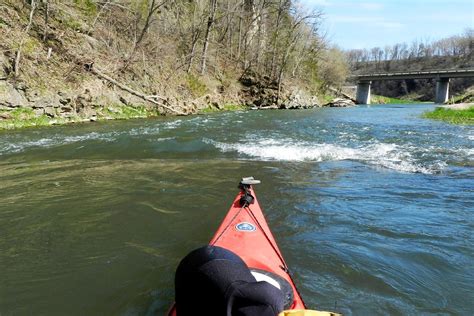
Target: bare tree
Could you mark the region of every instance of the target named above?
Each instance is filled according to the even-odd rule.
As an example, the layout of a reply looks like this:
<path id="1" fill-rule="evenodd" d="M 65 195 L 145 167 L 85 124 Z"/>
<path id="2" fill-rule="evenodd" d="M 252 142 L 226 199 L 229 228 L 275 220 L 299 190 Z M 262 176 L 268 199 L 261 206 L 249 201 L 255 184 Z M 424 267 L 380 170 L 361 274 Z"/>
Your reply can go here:
<path id="1" fill-rule="evenodd" d="M 286 47 L 279 63 L 279 68 L 277 80 L 278 86 L 277 99 L 277 103 L 279 102 L 281 93 L 281 89 L 284 73 L 286 69 L 290 59 L 290 55 L 294 50 L 296 43 L 304 37 L 304 32 L 305 26 L 312 23 L 312 27 L 314 31 L 317 30 L 317 26 L 322 15 L 322 13 L 317 11 L 309 12 L 311 13 L 305 15 L 301 14 L 298 10 L 294 9 L 290 23 L 289 28 L 287 28 L 284 44 Z"/>
<path id="2" fill-rule="evenodd" d="M 192 19 L 190 31 L 189 29 L 188 32 L 191 36 L 191 44 L 186 72 L 189 73 L 191 71 L 196 53 L 196 50 L 199 39 L 201 38 L 202 30 L 201 23 L 202 25 L 202 19 L 201 12 L 198 11 L 198 3 L 191 3 L 192 9 L 191 19 Z"/>
<path id="3" fill-rule="evenodd" d="M 207 64 L 207 55 L 209 44 L 210 35 L 213 25 L 215 21 L 215 15 L 217 8 L 217 0 L 209 0 L 210 2 L 209 15 L 205 35 L 202 54 L 201 57 L 201 61 L 200 74 L 202 75 L 205 73 Z"/>
<path id="4" fill-rule="evenodd" d="M 136 27 L 135 28 L 135 39 L 133 43 L 131 52 L 130 52 L 128 57 L 125 61 L 122 70 L 126 69 L 129 65 L 133 58 L 137 50 L 144 39 L 150 27 L 154 21 L 154 16 L 157 11 L 166 4 L 170 0 L 164 0 L 160 1 L 154 0 L 146 0 L 146 9 L 145 18 L 142 26 L 140 28 L 140 23 L 143 17 L 140 12 L 136 12 L 137 17 L 135 23 Z"/>
<path id="5" fill-rule="evenodd" d="M 283 16 L 284 13 L 287 9 L 291 1 L 287 0 L 279 0 L 277 11 L 276 23 L 275 26 L 273 34 L 272 56 L 271 60 L 270 71 L 272 77 L 274 76 L 276 67 L 277 53 L 277 47 L 279 42 L 280 30 L 280 26 Z"/>
<path id="6" fill-rule="evenodd" d="M 43 34 L 43 42 L 45 42 L 47 41 L 49 25 L 49 18 L 50 4 L 49 0 L 42 0 L 43 7 L 44 11 L 44 20 L 45 26 Z"/>
<path id="7" fill-rule="evenodd" d="M 14 70 L 15 77 L 19 77 L 21 55 L 23 46 L 27 38 L 32 25 L 34 13 L 35 13 L 36 7 L 37 4 L 35 0 L 31 0 L 31 6 L 30 10 L 28 23 L 25 29 L 24 35 L 23 35 L 18 48 L 15 59 Z"/>

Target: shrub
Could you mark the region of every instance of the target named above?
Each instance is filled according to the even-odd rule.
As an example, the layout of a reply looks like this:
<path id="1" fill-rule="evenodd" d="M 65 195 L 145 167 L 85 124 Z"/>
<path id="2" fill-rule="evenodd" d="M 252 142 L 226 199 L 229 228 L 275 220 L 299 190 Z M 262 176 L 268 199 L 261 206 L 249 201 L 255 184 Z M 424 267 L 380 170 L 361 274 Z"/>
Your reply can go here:
<path id="1" fill-rule="evenodd" d="M 200 97 L 204 95 L 208 92 L 207 86 L 200 80 L 200 78 L 194 75 L 191 74 L 187 76 L 186 81 L 187 86 L 190 91 L 193 95 L 195 97 Z"/>

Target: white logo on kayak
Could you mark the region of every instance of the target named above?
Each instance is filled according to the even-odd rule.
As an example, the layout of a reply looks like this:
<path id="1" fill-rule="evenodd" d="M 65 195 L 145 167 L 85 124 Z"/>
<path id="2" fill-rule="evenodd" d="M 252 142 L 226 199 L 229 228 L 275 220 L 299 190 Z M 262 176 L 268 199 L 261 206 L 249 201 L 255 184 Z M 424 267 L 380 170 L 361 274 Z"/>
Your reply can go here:
<path id="1" fill-rule="evenodd" d="M 251 232 L 256 230 L 256 228 L 253 224 L 246 222 L 243 222 L 239 223 L 235 226 L 236 230 L 244 232 Z"/>

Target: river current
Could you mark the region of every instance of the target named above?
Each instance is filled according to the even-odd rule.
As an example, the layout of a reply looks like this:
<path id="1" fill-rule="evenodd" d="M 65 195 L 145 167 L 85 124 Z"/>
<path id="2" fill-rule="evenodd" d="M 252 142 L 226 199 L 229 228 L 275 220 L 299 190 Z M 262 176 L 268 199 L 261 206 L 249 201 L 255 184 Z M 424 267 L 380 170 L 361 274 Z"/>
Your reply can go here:
<path id="1" fill-rule="evenodd" d="M 307 305 L 316 309 L 333 310 L 350 315 L 474 315 L 474 126 L 453 125 L 419 118 L 424 111 L 432 109 L 433 105 L 385 105 L 291 111 L 257 111 L 220 113 L 201 116 L 108 122 L 0 132 L 0 315 L 164 315 L 173 299 L 173 279 L 176 266 L 187 252 L 208 242 L 226 213 L 236 193 L 238 180 L 245 175 L 263 180 L 255 192 Z"/>

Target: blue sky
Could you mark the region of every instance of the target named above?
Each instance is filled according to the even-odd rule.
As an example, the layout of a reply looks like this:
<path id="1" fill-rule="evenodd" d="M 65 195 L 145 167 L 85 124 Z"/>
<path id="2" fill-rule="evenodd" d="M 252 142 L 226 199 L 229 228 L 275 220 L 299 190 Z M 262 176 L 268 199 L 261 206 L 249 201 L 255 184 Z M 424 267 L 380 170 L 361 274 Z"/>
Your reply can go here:
<path id="1" fill-rule="evenodd" d="M 321 9 L 324 13 L 324 20 L 323 27 L 332 43 L 344 49 L 382 47 L 400 42 L 411 42 L 415 40 L 434 40 L 462 33 L 468 28 L 474 28 L 474 0 L 370 0 L 355 1 L 333 0 L 299 0 L 303 5 L 309 8 Z"/>

